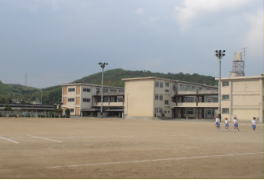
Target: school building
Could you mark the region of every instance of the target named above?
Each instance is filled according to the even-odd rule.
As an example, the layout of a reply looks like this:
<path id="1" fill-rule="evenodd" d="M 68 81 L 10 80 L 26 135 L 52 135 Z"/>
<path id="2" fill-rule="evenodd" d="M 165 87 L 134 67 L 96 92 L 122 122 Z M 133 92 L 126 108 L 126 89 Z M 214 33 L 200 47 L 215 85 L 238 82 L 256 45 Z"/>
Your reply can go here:
<path id="1" fill-rule="evenodd" d="M 127 78 L 122 80 L 125 82 L 124 118 L 136 118 L 140 117 L 147 118 L 166 118 L 170 119 L 172 118 L 205 119 L 212 119 L 215 115 L 215 111 L 217 108 L 217 87 L 196 83 L 192 83 L 183 81 L 167 79 L 155 77 L 140 77 L 136 78 Z"/>
<path id="2" fill-rule="evenodd" d="M 223 118 L 226 117 L 231 118 L 235 116 L 241 121 L 248 121 L 252 119 L 252 117 L 256 117 L 261 122 L 263 122 L 264 106 L 263 107 L 264 97 L 264 76 L 263 74 L 259 76 L 235 76 L 221 79 L 221 95 L 222 99 L 221 101 L 222 111 L 221 113 Z"/>
<path id="3" fill-rule="evenodd" d="M 124 89 L 125 88 L 118 87 L 104 86 L 103 91 L 103 102 L 101 102 L 101 87 L 100 85 L 81 83 L 71 83 L 62 85 L 62 108 L 65 114 L 65 110 L 68 109 L 70 110 L 70 116 L 99 116 L 100 110 L 101 105 L 103 105 L 104 116 L 108 116 L 121 117 L 123 113 Z"/>
<path id="4" fill-rule="evenodd" d="M 219 103 L 218 102 L 218 87 L 200 84 L 154 77 L 139 77 L 137 78 L 129 78 L 123 79 L 125 82 L 124 116 L 126 118 L 162 118 L 175 119 L 179 118 L 192 119 L 213 119 L 216 115 Z M 222 78 L 221 83 L 221 112 L 222 118 L 227 117 L 230 119 L 235 116 L 241 121 L 248 121 L 255 117 L 261 122 L 263 122 L 264 106 L 263 108 L 264 94 L 264 75 L 259 76 L 242 76 Z"/>

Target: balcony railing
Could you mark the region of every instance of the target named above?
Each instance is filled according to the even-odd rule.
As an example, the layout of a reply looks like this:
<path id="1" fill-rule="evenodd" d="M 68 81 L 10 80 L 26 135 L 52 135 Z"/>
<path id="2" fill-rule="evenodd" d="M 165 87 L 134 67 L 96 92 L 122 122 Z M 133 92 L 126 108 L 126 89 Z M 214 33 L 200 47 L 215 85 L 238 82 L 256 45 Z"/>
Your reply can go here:
<path id="1" fill-rule="evenodd" d="M 193 102 L 183 102 L 179 103 L 176 103 L 178 104 L 173 107 L 205 107 L 212 108 L 216 108 L 218 107 L 218 103 L 216 102 L 197 102 L 199 103 Z"/>
<path id="2" fill-rule="evenodd" d="M 218 93 L 217 89 L 215 90 L 202 90 L 198 91 L 198 93 L 195 91 L 178 91 L 178 95 L 194 95 L 198 94 L 199 95 L 204 95 L 202 94 L 207 95 L 208 94 L 209 95 L 213 95 Z"/>
<path id="3" fill-rule="evenodd" d="M 94 103 L 94 106 L 101 106 L 101 104 L 105 107 L 119 107 L 124 106 L 124 102 L 106 102 L 100 103 L 102 102 L 98 102 Z"/>

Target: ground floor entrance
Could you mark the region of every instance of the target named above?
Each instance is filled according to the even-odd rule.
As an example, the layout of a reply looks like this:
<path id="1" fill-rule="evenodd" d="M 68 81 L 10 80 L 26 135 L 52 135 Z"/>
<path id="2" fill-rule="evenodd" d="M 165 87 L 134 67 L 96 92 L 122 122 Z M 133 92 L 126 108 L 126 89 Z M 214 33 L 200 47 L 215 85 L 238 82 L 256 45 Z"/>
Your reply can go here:
<path id="1" fill-rule="evenodd" d="M 199 107 L 199 108 L 196 107 L 192 108 L 194 107 L 189 108 L 185 107 L 176 107 L 172 109 L 172 117 L 176 119 L 180 118 L 189 119 L 212 119 L 216 116 L 215 115 L 216 108 L 203 108 Z"/>

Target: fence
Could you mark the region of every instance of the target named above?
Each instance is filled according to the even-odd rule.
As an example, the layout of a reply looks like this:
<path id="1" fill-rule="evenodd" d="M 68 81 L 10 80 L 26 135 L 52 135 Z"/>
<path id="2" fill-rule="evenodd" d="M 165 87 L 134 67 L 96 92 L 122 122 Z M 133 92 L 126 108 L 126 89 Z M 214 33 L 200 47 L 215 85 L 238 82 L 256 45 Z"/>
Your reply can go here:
<path id="1" fill-rule="evenodd" d="M 23 111 L 0 111 L 0 117 L 43 117 L 56 118 L 65 117 L 63 116 L 58 112 L 33 112 L 27 111 L 29 112 Z"/>

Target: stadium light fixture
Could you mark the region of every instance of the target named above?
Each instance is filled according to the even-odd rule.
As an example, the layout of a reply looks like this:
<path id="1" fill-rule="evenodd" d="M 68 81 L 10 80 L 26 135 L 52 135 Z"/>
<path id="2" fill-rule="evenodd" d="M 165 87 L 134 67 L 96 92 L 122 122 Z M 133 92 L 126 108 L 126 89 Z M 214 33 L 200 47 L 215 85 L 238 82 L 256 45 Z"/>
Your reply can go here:
<path id="1" fill-rule="evenodd" d="M 101 105 L 100 112 L 102 118 L 103 116 L 103 95 L 104 81 L 104 69 L 108 63 L 106 62 L 100 62 L 98 63 L 102 70 L 102 74 L 101 85 Z"/>
<path id="2" fill-rule="evenodd" d="M 215 50 L 215 55 L 218 59 L 219 63 L 219 73 L 218 88 L 218 115 L 221 121 L 221 59 L 225 56 L 225 52 L 227 51 L 223 50 Z"/>

